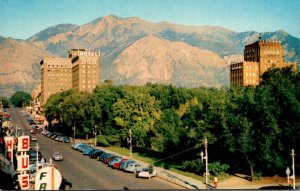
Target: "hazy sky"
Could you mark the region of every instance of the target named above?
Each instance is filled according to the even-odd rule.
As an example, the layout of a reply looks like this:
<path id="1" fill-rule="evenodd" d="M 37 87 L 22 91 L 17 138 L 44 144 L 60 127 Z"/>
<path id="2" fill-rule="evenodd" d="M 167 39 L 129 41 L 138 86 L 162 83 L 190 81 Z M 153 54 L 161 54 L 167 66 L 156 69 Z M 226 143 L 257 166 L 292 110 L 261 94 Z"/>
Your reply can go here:
<path id="1" fill-rule="evenodd" d="M 194 25 L 198 26 L 205 25 L 222 26 L 237 32 L 242 32 L 252 30 L 259 32 L 273 32 L 282 29 L 294 36 L 300 38 L 300 0 L 0 0 L 0 36 L 22 39 L 26 39 L 38 32 L 52 26 L 65 23 L 78 24 L 84 24 L 103 16 L 111 14 L 121 17 L 137 17 L 152 22 L 168 21 L 168 22 L 186 25 Z"/>

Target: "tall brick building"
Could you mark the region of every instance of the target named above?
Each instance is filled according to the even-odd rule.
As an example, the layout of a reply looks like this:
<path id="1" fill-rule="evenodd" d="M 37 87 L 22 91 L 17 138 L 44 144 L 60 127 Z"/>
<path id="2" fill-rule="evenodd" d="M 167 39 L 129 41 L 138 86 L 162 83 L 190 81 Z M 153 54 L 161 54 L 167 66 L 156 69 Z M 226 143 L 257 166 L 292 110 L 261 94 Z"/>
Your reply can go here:
<path id="1" fill-rule="evenodd" d="M 52 94 L 58 93 L 66 90 L 73 89 L 80 91 L 86 91 L 91 92 L 98 85 L 99 81 L 99 62 L 100 52 L 89 52 L 83 49 L 72 49 L 69 53 L 69 58 L 46 57 L 40 62 L 41 66 L 41 105 L 43 105 Z"/>
<path id="2" fill-rule="evenodd" d="M 230 81 L 231 85 L 239 85 L 246 86 L 251 85 L 255 86 L 260 83 L 262 74 L 272 67 L 278 67 L 280 68 L 288 66 L 293 66 L 293 69 L 296 73 L 297 67 L 296 63 L 284 62 L 282 58 L 283 54 L 282 46 L 280 42 L 276 41 L 263 40 L 259 39 L 259 40 L 251 44 L 245 46 L 244 55 L 244 62 L 230 64 Z"/>

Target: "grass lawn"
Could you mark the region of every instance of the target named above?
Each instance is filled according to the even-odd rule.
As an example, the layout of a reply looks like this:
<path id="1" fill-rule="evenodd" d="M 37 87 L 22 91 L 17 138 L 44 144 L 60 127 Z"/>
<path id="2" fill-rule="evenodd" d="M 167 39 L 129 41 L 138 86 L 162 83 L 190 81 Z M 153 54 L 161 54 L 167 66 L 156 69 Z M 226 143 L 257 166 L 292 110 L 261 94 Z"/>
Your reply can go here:
<path id="1" fill-rule="evenodd" d="M 205 177 L 201 176 L 198 175 L 193 173 L 187 172 L 182 171 L 177 169 L 178 166 L 168 164 L 161 162 L 160 164 L 156 163 L 155 166 L 163 167 L 165 166 L 169 167 L 167 169 L 176 173 L 189 177 L 199 180 L 204 181 L 205 179 Z M 143 154 L 135 152 L 132 153 L 133 158 L 137 159 L 146 163 L 152 164 L 161 159 L 156 158 L 153 158 L 146 156 Z M 114 147 L 106 147 L 108 150 L 130 157 L 130 150 L 126 148 Z"/>

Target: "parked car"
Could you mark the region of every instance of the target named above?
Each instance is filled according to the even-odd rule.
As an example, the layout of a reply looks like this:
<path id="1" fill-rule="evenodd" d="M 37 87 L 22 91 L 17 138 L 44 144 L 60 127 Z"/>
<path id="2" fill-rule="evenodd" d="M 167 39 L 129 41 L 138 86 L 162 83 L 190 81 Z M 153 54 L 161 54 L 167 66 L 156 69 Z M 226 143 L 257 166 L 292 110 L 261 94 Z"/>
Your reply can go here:
<path id="1" fill-rule="evenodd" d="M 109 167 L 113 167 L 113 166 L 116 162 L 120 162 L 122 159 L 122 158 L 118 156 L 116 156 L 112 157 L 112 158 L 108 164 Z"/>
<path id="2" fill-rule="evenodd" d="M 69 137 L 64 137 L 63 142 L 66 143 L 70 143 L 71 141 Z"/>
<path id="3" fill-rule="evenodd" d="M 51 137 L 52 139 L 56 139 L 57 135 L 56 134 L 52 134 Z"/>
<path id="4" fill-rule="evenodd" d="M 99 160 L 100 158 L 100 161 L 104 162 L 106 159 L 107 158 L 113 155 L 114 154 L 108 153 L 104 153 L 100 156 Z"/>
<path id="5" fill-rule="evenodd" d="M 112 167 L 112 168 L 119 169 L 120 167 L 121 162 L 126 161 L 129 159 L 123 158 L 121 160 L 114 163 Z"/>
<path id="6" fill-rule="evenodd" d="M 99 155 L 100 156 L 103 152 L 104 154 L 104 151 L 97 149 L 96 149 L 91 153 L 90 154 L 90 158 L 96 159 L 96 157 L 97 159 Z"/>
<path id="7" fill-rule="evenodd" d="M 61 153 L 57 152 L 55 153 L 54 153 L 52 157 L 54 159 L 52 160 L 59 161 L 63 160 L 63 157 Z"/>
<path id="8" fill-rule="evenodd" d="M 29 140 L 33 141 L 37 141 L 37 137 L 35 136 L 31 136 L 31 139 Z"/>
<path id="9" fill-rule="evenodd" d="M 78 146 L 77 150 L 81 152 L 85 152 L 84 151 L 88 146 L 88 144 L 84 143 L 82 143 L 82 144 Z"/>
<path id="10" fill-rule="evenodd" d="M 31 164 L 29 165 L 29 169 L 30 173 L 32 173 L 36 172 L 36 163 Z M 38 169 L 42 168 L 42 163 L 38 162 L 37 165 L 38 163 Z"/>
<path id="11" fill-rule="evenodd" d="M 57 141 L 62 142 L 63 142 L 65 137 L 63 136 L 59 136 Z"/>
<path id="12" fill-rule="evenodd" d="M 32 134 L 36 134 L 38 132 L 34 129 L 31 129 L 30 132 Z"/>
<path id="13" fill-rule="evenodd" d="M 125 170 L 124 171 L 128 172 L 139 173 L 141 171 L 143 171 L 141 170 L 146 167 L 141 166 L 139 163 L 135 162 L 132 162 L 134 163 L 129 163 L 127 167 L 123 169 Z"/>
<path id="14" fill-rule="evenodd" d="M 71 148 L 75 150 L 77 150 L 77 149 L 82 143 L 77 142 L 77 143 L 72 144 Z"/>
<path id="15" fill-rule="evenodd" d="M 103 161 L 105 156 L 110 153 L 103 152 L 103 153 L 96 158 L 98 159 L 96 160 Z"/>
<path id="16" fill-rule="evenodd" d="M 153 177 L 157 175 L 157 173 L 153 167 L 149 167 L 147 168 L 143 168 L 137 175 L 137 177 L 144 178 L 148 178 L 149 180 L 152 176 Z"/>
<path id="17" fill-rule="evenodd" d="M 106 164 L 110 164 L 108 163 L 116 156 L 112 154 L 111 155 L 105 158 L 103 162 Z"/>
<path id="18" fill-rule="evenodd" d="M 83 153 L 83 155 L 91 155 L 89 154 L 95 150 L 95 148 L 91 147 L 87 147 Z"/>
<path id="19" fill-rule="evenodd" d="M 60 190 L 68 190 L 72 188 L 72 183 L 68 181 L 68 180 L 63 177 L 62 176 L 62 181 L 60 186 L 59 189 Z"/>
<path id="20" fill-rule="evenodd" d="M 122 161 L 121 160 L 120 165 L 119 169 L 121 170 L 125 170 L 123 169 L 127 168 L 128 164 L 135 162 L 136 161 L 130 160 L 124 160 L 126 161 Z"/>
<path id="21" fill-rule="evenodd" d="M 48 131 L 47 135 L 46 136 L 50 138 L 51 138 L 51 137 L 53 134 L 53 132 Z"/>

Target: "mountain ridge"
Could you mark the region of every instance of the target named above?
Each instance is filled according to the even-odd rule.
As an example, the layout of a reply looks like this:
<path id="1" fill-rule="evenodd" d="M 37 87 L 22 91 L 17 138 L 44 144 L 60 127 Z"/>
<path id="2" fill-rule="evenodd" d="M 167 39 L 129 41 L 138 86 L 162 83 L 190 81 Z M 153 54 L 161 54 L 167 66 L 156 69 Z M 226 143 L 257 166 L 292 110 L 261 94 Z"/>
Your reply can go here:
<path id="1" fill-rule="evenodd" d="M 167 76 L 173 75 L 167 83 L 171 83 L 174 85 L 190 87 L 202 86 L 225 87 L 229 85 L 229 71 L 228 66 L 231 61 L 237 62 L 243 60 L 243 51 L 245 45 L 257 41 L 260 35 L 263 39 L 281 40 L 284 50 L 284 59 L 288 61 L 296 61 L 299 65 L 300 57 L 300 39 L 292 36 L 283 30 L 272 32 L 259 33 L 255 31 L 248 31 L 239 33 L 219 26 L 189 26 L 170 23 L 165 21 L 154 23 L 135 17 L 122 18 L 112 15 L 100 17 L 82 25 L 66 24 L 61 24 L 46 28 L 26 40 L 15 41 L 21 44 L 25 42 L 32 45 L 28 48 L 33 52 L 39 52 L 44 55 L 67 57 L 67 51 L 74 48 L 82 48 L 92 51 L 101 51 L 100 72 L 101 82 L 107 79 L 112 79 L 115 84 L 145 84 L 149 78 L 151 82 L 166 83 L 164 79 L 153 79 L 154 74 L 149 72 L 152 65 L 151 60 L 166 60 L 166 63 L 175 66 L 167 57 L 161 57 L 158 51 L 155 55 L 138 50 L 159 49 L 155 44 L 159 39 L 163 47 L 170 47 L 169 57 L 176 57 L 180 64 L 175 73 L 168 72 Z M 146 68 L 139 68 L 130 66 L 134 69 L 133 74 L 140 70 L 145 72 L 140 75 L 131 75 L 127 78 L 123 78 L 121 74 L 128 70 L 124 66 L 133 60 L 145 56 L 150 57 L 145 65 Z M 196 67 L 202 56 L 215 68 L 209 70 L 210 74 L 206 79 L 200 77 L 202 72 L 201 69 Z M 37 84 L 40 76 L 39 65 L 37 59 L 42 60 L 42 57 L 36 59 L 24 54 L 34 68 L 32 71 Z M 14 53 L 12 50 L 8 51 L 11 44 L 3 45 L 5 37 L 0 38 L 0 45 L 5 53 L 5 57 L 13 61 Z M 180 50 L 174 51 L 177 45 L 192 52 L 195 59 L 188 60 L 188 54 L 183 54 Z M 219 68 L 214 65 L 217 57 L 222 61 L 223 67 Z M 131 50 L 139 52 L 139 56 L 132 52 L 135 57 L 128 55 Z M 196 78 L 179 78 L 179 76 L 192 75 Z M 5 66 L 7 63 L 0 59 L 0 66 Z M 203 50 L 211 51 L 205 55 L 201 54 Z M 15 64 L 20 65 L 22 61 L 16 61 Z M 187 63 L 198 69 L 188 67 Z M 178 58 L 178 53 L 182 54 L 182 58 Z M 202 67 L 205 67 L 206 62 L 202 62 Z M 27 74 L 29 70 L 28 68 L 23 71 Z M 115 70 L 123 67 L 122 71 Z M 198 84 L 196 76 L 198 76 L 199 83 Z M 161 70 L 165 71 L 163 65 Z M 146 44 L 144 39 L 148 39 Z M 193 52 L 194 49 L 200 50 Z M 148 79 L 146 74 L 148 72 Z"/>

